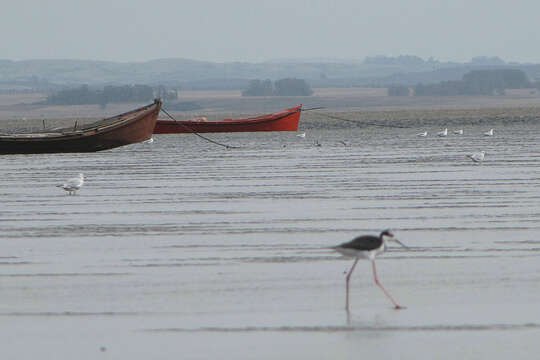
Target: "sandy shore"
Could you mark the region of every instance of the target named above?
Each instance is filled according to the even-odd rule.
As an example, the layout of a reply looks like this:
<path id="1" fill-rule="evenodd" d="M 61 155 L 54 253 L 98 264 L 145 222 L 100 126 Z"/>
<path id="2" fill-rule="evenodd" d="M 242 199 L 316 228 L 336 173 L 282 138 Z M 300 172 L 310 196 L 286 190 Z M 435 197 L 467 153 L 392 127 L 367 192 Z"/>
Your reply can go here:
<path id="1" fill-rule="evenodd" d="M 97 153 L 5 155 L 0 163 L 2 200 L 0 230 L 0 262 L 2 359 L 146 360 L 151 359 L 321 359 L 398 359 L 402 360 L 507 359 L 531 359 L 539 352 L 540 252 L 538 215 L 540 211 L 540 124 L 520 123 L 499 125 L 493 138 L 483 136 L 486 126 L 464 126 L 464 135 L 433 136 L 436 127 L 427 127 L 428 138 L 415 137 L 416 130 L 373 127 L 336 130 L 313 129 L 301 140 L 293 132 L 212 134 L 210 138 L 239 147 L 227 150 L 190 135 L 156 135 L 153 143 L 136 144 Z M 327 248 L 362 234 L 376 234 L 391 227 L 408 249 L 390 245 L 388 251 L 376 259 L 381 283 L 405 309 L 397 311 L 374 282 L 368 260 L 359 262 L 351 280 L 351 312 L 344 311 L 345 275 L 353 263 Z M 85 186 L 71 197 L 54 185 L 80 172 L 86 174 Z M 465 155 L 481 149 L 487 152 L 484 163 L 475 165 Z"/>

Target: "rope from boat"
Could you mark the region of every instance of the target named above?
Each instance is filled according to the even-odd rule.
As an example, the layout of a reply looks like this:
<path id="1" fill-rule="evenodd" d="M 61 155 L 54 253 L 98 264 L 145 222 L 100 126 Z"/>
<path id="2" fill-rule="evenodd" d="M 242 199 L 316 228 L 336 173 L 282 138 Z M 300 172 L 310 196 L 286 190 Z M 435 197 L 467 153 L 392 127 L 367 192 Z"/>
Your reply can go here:
<path id="1" fill-rule="evenodd" d="M 412 128 L 407 126 L 393 125 L 386 125 L 368 122 L 357 120 L 344 118 L 336 116 L 328 115 L 330 114 L 315 113 L 315 114 L 337 120 L 356 123 L 366 125 L 376 126 L 380 127 L 399 128 Z M 309 109 L 307 110 L 311 110 L 313 109 Z"/>
<path id="2" fill-rule="evenodd" d="M 233 146 L 225 144 L 223 144 L 208 138 L 198 133 L 189 127 L 179 122 L 174 118 L 162 107 L 161 110 L 163 112 L 172 120 L 178 125 L 179 125 L 188 130 L 195 135 L 209 142 L 213 143 L 217 145 L 222 146 L 228 149 L 239 148 L 238 146 Z"/>

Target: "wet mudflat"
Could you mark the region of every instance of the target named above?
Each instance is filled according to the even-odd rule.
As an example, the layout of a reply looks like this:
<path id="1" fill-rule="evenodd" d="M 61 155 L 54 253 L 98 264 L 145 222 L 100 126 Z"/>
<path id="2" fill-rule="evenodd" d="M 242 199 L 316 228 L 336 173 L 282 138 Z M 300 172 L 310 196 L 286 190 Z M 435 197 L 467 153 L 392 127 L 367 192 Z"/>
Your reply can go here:
<path id="1" fill-rule="evenodd" d="M 292 133 L 208 134 L 211 138 L 241 148 L 225 150 L 190 135 L 161 135 L 151 144 L 140 144 L 94 154 L 17 155 L 0 157 L 0 331 L 3 359 L 210 359 L 275 359 L 382 358 L 423 359 L 528 358 L 540 350 L 540 137 L 539 121 L 499 124 L 493 137 L 484 137 L 486 126 L 464 126 L 465 135 L 433 136 L 444 124 L 428 128 L 428 138 L 413 136 L 424 129 L 397 129 L 378 127 L 308 131 L 304 140 Z M 410 249 L 394 247 L 377 260 L 380 280 L 406 310 L 397 311 L 373 283 L 370 264 L 360 261 L 351 281 L 351 313 L 344 312 L 345 273 L 353 263 L 326 248 L 366 233 L 377 233 L 389 227 Z M 87 177 L 79 194 L 70 197 L 54 186 L 81 172 Z M 483 149 L 487 153 L 483 164 L 474 164 L 464 155 Z"/>

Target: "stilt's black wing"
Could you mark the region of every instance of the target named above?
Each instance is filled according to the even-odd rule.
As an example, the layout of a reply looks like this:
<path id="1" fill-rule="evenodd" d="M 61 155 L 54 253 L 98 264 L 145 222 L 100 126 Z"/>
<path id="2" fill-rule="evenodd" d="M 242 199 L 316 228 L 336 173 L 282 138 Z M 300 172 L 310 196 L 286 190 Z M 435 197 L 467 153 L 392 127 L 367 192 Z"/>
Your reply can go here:
<path id="1" fill-rule="evenodd" d="M 379 237 L 370 235 L 366 235 L 362 236 L 358 236 L 351 241 L 340 245 L 341 248 L 345 248 L 358 250 L 363 251 L 368 251 L 373 250 L 378 248 L 382 245 L 382 241 Z"/>

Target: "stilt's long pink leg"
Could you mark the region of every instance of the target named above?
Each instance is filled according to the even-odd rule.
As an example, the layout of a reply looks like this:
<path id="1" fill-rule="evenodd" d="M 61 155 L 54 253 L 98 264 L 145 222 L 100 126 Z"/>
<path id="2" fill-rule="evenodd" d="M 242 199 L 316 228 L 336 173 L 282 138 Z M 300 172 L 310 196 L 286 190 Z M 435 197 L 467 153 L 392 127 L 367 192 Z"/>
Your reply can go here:
<path id="1" fill-rule="evenodd" d="M 372 265 L 374 278 L 375 282 L 381 289 L 385 294 L 392 302 L 394 305 L 396 310 L 400 309 L 404 309 L 406 308 L 397 304 L 397 303 L 392 297 L 380 283 L 377 275 L 375 262 L 376 261 L 372 260 Z"/>
<path id="2" fill-rule="evenodd" d="M 354 269 L 355 269 L 357 262 L 358 264 L 359 258 L 357 257 L 354 262 L 351 268 L 346 277 L 346 305 L 345 307 L 348 312 L 349 308 L 349 284 L 350 278 Z"/>

